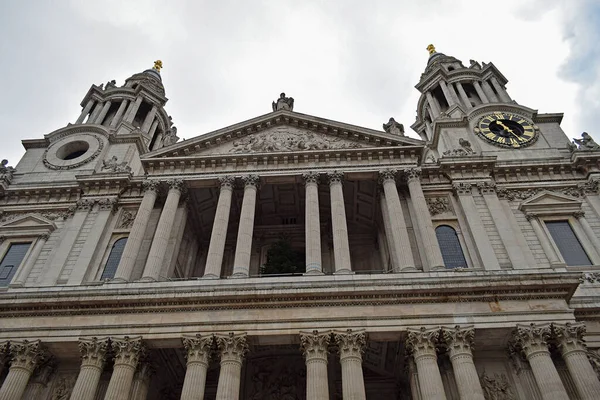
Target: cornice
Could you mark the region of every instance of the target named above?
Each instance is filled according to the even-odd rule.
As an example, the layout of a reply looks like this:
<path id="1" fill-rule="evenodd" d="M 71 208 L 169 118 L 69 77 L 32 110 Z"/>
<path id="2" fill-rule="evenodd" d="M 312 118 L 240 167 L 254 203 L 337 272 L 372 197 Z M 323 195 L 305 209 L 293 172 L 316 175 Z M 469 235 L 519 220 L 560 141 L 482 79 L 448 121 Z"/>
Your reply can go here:
<path id="1" fill-rule="evenodd" d="M 247 279 L 248 283 L 238 282 L 183 281 L 149 284 L 109 284 L 76 288 L 26 289 L 12 289 L 0 295 L 0 317 L 132 313 L 157 313 L 190 310 L 201 310 L 273 308 L 317 307 L 386 304 L 483 302 L 503 300 L 558 299 L 569 301 L 579 283 L 580 273 L 496 274 L 482 272 L 476 273 L 462 272 L 459 276 L 454 273 L 442 273 L 420 278 L 415 274 L 411 278 L 392 276 L 364 277 L 342 281 L 327 278 L 306 280 L 262 278 Z"/>

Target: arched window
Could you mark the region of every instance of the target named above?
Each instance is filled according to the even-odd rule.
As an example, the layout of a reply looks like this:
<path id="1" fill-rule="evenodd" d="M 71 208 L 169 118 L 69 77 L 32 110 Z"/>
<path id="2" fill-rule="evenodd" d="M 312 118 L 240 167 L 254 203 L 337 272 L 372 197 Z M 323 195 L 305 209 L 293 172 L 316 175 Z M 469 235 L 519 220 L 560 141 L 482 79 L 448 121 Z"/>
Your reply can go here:
<path id="1" fill-rule="evenodd" d="M 114 277 L 127 241 L 127 238 L 121 238 L 114 242 L 106 263 L 104 270 L 101 277 L 101 280 L 110 279 Z"/>
<path id="2" fill-rule="evenodd" d="M 436 235 L 441 251 L 444 263 L 447 268 L 456 268 L 460 267 L 464 268 L 468 267 L 462 249 L 457 233 L 454 228 L 447 225 L 441 225 L 436 228 Z"/>

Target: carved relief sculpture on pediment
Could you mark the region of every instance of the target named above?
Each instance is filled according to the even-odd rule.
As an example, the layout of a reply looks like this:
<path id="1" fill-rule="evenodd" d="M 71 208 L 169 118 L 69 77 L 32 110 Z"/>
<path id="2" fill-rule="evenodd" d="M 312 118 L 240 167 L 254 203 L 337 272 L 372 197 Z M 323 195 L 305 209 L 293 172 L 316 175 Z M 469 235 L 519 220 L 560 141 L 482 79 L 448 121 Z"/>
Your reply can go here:
<path id="1" fill-rule="evenodd" d="M 431 216 L 433 216 L 444 213 L 448 212 L 453 213 L 453 210 L 450 204 L 449 197 L 443 196 L 441 197 L 429 198 L 426 200 Z"/>

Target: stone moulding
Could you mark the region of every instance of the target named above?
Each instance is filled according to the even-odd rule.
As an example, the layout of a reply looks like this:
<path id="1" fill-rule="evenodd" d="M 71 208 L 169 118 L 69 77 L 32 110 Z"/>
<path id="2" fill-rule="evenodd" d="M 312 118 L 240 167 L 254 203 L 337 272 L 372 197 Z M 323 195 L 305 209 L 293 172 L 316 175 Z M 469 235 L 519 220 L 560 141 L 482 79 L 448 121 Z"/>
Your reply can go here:
<path id="1" fill-rule="evenodd" d="M 129 289 L 121 287 L 92 287 L 88 289 L 33 291 L 22 289 L 0 294 L 0 317 L 77 315 L 132 313 L 154 313 L 207 310 L 248 309 L 280 309 L 310 306 L 316 307 L 398 304 L 431 303 L 489 302 L 502 300 L 561 299 L 568 301 L 579 284 L 580 273 L 562 273 L 558 274 L 544 274 L 517 279 L 512 275 L 500 276 L 482 275 L 476 276 L 440 277 L 434 282 L 424 280 L 394 278 L 359 281 L 351 279 L 346 282 L 323 280 L 311 282 L 307 285 L 291 280 L 278 284 L 271 280 L 263 286 L 258 278 L 254 285 L 216 285 L 200 281 L 181 281 L 167 287 L 163 283 L 142 285 Z M 336 294 L 331 294 L 329 289 L 336 288 Z"/>

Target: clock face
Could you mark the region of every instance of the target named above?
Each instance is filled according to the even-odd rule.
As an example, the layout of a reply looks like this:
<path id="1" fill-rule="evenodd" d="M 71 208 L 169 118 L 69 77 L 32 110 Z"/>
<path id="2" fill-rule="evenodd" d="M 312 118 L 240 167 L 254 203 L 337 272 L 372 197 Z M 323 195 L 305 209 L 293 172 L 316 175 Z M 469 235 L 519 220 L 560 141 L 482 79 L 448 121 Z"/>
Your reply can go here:
<path id="1" fill-rule="evenodd" d="M 497 112 L 484 116 L 479 122 L 475 130 L 478 135 L 488 141 L 498 146 L 514 148 L 519 148 L 527 146 L 535 142 L 537 138 L 535 127 L 528 121 L 522 117 L 514 114 L 502 112 Z"/>

